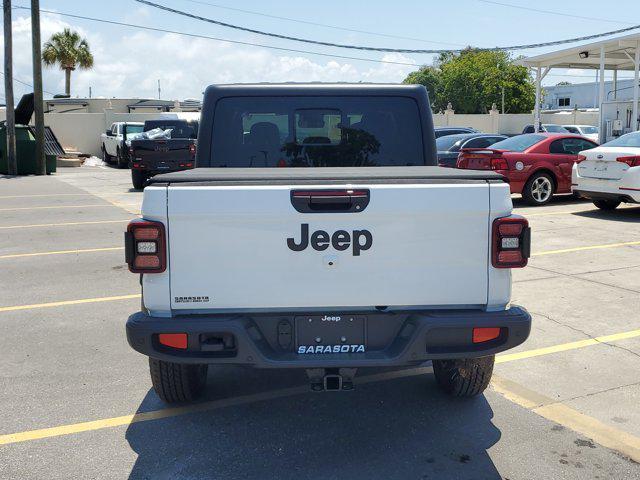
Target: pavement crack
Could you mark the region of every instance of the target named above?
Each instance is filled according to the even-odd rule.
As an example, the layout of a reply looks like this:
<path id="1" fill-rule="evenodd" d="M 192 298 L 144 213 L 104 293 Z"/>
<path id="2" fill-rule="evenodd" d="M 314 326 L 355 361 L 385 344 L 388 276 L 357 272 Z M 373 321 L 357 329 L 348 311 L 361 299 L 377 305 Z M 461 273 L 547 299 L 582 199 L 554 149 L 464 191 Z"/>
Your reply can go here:
<path id="1" fill-rule="evenodd" d="M 578 400 L 609 392 L 624 388 L 629 387 L 640 385 L 640 381 L 627 384 L 621 385 L 597 391 L 588 393 L 582 395 L 578 395 L 561 400 L 557 401 L 547 405 L 570 402 L 576 400 Z"/>
<path id="2" fill-rule="evenodd" d="M 599 338 L 592 335 L 587 332 L 572 325 L 563 322 L 548 315 L 538 312 L 531 311 L 529 312 L 535 315 L 538 315 L 546 319 L 559 325 L 563 326 L 583 335 L 588 338 L 595 341 L 600 344 L 609 346 L 618 349 L 625 351 L 639 358 L 640 358 L 640 354 L 630 349 L 620 345 L 614 343 L 606 342 L 599 340 Z"/>
<path id="3" fill-rule="evenodd" d="M 586 272 L 574 274 L 569 274 L 548 269 L 540 267 L 530 266 L 532 268 L 546 272 L 555 274 L 576 279 L 612 288 L 618 289 L 637 294 L 640 294 L 640 291 L 633 289 L 607 283 L 591 279 L 585 278 L 579 275 L 585 275 L 589 273 L 600 273 L 598 272 Z M 605 272 L 610 270 L 603 270 L 599 272 Z M 624 267 L 621 269 L 629 268 L 631 267 Z"/>

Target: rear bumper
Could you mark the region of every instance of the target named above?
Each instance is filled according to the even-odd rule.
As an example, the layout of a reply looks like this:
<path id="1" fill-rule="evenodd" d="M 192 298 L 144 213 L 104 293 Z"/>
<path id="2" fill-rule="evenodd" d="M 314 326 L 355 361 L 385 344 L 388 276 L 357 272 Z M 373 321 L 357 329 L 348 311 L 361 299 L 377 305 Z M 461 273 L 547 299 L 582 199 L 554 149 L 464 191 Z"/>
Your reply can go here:
<path id="1" fill-rule="evenodd" d="M 195 363 L 247 365 L 259 368 L 305 368 L 374 367 L 415 365 L 431 359 L 473 358 L 495 354 L 523 343 L 530 333 L 531 317 L 523 307 L 513 306 L 506 311 L 488 312 L 478 310 L 445 310 L 352 314 L 366 318 L 365 326 L 366 352 L 360 353 L 298 354 L 296 343 L 299 314 L 230 315 L 193 315 L 168 318 L 151 317 L 142 312 L 131 315 L 126 324 L 127 339 L 131 347 L 143 354 L 157 359 L 179 363 Z M 161 345 L 158 340 L 159 333 L 186 333 L 188 337 L 187 349 L 182 350 Z M 473 327 L 501 327 L 499 338 L 475 345 L 472 341 Z M 288 323 L 290 327 L 288 338 L 281 326 Z M 211 339 L 224 339 L 212 348 Z"/>
<path id="2" fill-rule="evenodd" d="M 614 200 L 629 203 L 640 203 L 640 167 L 629 168 L 620 179 L 606 179 L 587 177 L 582 177 L 575 166 L 572 172 L 572 191 L 577 194 L 585 198 L 593 200 Z"/>

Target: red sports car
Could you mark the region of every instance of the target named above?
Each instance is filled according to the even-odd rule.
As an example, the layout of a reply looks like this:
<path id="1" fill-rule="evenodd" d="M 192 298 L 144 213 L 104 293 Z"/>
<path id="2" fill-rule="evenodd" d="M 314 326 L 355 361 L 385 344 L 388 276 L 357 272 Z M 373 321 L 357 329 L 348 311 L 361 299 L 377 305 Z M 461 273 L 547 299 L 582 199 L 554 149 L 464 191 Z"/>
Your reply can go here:
<path id="1" fill-rule="evenodd" d="M 481 170 L 495 170 L 509 179 L 512 193 L 522 194 L 526 202 L 532 205 L 543 205 L 549 202 L 555 193 L 571 193 L 571 177 L 573 164 L 579 160 L 579 152 L 597 147 L 596 143 L 580 135 L 564 134 L 539 133 L 518 135 L 496 143 L 487 148 L 470 148 L 462 149 L 457 160 L 457 168 Z"/>

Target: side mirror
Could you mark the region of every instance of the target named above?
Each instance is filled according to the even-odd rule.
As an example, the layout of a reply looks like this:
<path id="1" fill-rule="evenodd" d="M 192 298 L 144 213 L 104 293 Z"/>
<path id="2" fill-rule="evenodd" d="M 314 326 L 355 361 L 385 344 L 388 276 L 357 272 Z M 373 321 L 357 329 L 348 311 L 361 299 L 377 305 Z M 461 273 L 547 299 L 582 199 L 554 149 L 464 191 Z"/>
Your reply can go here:
<path id="1" fill-rule="evenodd" d="M 105 131 L 105 132 L 107 136 L 111 136 L 112 134 L 110 129 L 108 130 Z"/>

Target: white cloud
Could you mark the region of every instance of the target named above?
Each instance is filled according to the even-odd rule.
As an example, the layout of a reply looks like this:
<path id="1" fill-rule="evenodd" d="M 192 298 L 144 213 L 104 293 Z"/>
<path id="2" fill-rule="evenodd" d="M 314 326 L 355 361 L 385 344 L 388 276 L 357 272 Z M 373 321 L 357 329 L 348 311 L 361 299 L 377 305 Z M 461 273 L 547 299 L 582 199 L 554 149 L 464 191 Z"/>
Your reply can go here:
<path id="1" fill-rule="evenodd" d="M 283 55 L 271 50 L 175 35 L 113 28 L 113 32 L 122 32 L 119 38 L 107 37 L 102 33 L 73 25 L 58 17 L 44 14 L 41 19 L 41 33 L 44 42 L 53 33 L 69 26 L 88 39 L 95 60 L 94 68 L 88 71 L 77 70 L 72 73 L 72 96 L 87 96 L 90 85 L 94 96 L 113 97 L 157 97 L 157 79 L 161 81 L 163 99 L 200 98 L 206 86 L 216 83 L 251 82 L 321 81 L 326 82 L 401 82 L 414 67 L 401 65 L 368 63 L 318 57 L 306 57 L 299 55 Z M 21 17 L 14 20 L 14 77 L 32 83 L 30 18 Z M 64 89 L 64 74 L 56 68 L 44 68 L 44 90 L 60 94 Z M 386 54 L 382 60 L 415 63 L 414 59 L 398 54 Z M 15 85 L 16 95 L 28 91 L 26 87 Z"/>

